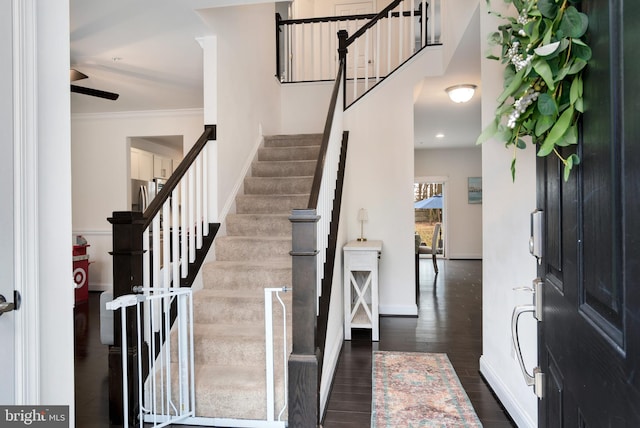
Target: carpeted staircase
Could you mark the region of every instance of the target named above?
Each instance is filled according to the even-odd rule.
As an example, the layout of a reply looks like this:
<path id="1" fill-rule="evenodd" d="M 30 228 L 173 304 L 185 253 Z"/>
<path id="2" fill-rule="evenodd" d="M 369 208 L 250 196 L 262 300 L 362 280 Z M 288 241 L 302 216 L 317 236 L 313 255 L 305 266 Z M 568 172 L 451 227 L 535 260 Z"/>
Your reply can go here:
<path id="1" fill-rule="evenodd" d="M 196 415 L 205 417 L 262 420 L 266 419 L 264 311 L 264 287 L 291 287 L 291 225 L 288 218 L 293 208 L 307 208 L 308 201 L 321 140 L 321 135 L 265 136 L 264 146 L 260 148 L 250 174 L 244 181 L 244 193 L 236 196 L 236 213 L 228 215 L 226 219 L 227 236 L 218 237 L 215 242 L 216 261 L 203 266 L 204 289 L 194 294 L 194 327 L 196 370 Z M 276 361 L 276 408 L 280 409 L 283 403 L 282 334 L 282 314 L 278 303 L 274 300 L 274 313 Z M 288 318 L 291 312 L 291 293 L 281 294 L 287 306 Z M 288 323 L 289 349 L 291 332 L 289 319 Z"/>

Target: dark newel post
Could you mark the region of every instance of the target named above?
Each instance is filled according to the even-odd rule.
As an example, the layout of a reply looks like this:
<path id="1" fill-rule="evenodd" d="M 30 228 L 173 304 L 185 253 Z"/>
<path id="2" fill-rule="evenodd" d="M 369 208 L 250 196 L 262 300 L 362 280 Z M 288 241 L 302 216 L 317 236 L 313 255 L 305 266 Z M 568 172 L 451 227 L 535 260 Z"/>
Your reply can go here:
<path id="1" fill-rule="evenodd" d="M 292 326 L 293 348 L 289 360 L 289 414 L 288 419 L 290 428 L 306 428 L 317 427 L 319 422 L 319 352 L 316 347 L 317 319 L 316 313 L 317 301 L 317 292 L 316 283 L 317 273 L 316 224 L 319 219 L 315 209 L 292 210 L 290 220 L 292 224 L 292 281 L 293 295 Z"/>
<path id="2" fill-rule="evenodd" d="M 141 212 L 113 212 L 113 216 L 107 220 L 112 224 L 113 288 L 113 295 L 114 299 L 122 295 L 131 294 L 133 285 L 142 285 L 142 235 L 143 217 Z M 122 365 L 121 332 L 120 311 L 115 311 L 114 316 L 114 345 L 110 346 L 108 359 L 109 371 L 109 407 L 110 423 L 122 425 L 124 420 L 123 410 Z M 137 404 L 137 349 L 135 308 L 129 308 L 127 315 L 128 371 L 128 383 L 129 423 L 135 423 Z"/>
<path id="3" fill-rule="evenodd" d="M 347 60 L 347 52 L 348 54 L 347 43 L 348 34 L 347 30 L 339 30 L 337 34 L 338 40 L 338 54 L 340 63 L 344 66 L 343 73 L 343 107 L 345 110 L 347 105 L 346 100 L 347 88 L 346 90 Z"/>

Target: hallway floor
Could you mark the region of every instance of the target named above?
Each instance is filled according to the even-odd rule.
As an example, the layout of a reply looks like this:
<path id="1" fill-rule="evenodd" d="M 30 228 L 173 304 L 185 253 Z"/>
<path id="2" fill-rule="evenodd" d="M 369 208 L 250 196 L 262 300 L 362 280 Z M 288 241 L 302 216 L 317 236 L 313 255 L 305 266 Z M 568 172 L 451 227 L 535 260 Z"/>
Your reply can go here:
<path id="1" fill-rule="evenodd" d="M 323 428 L 360 428 L 370 426 L 372 390 L 371 368 L 372 350 L 446 353 L 450 360 L 477 414 L 485 428 L 510 428 L 515 426 L 479 374 L 479 360 L 482 350 L 482 261 L 438 260 L 439 274 L 435 276 L 431 259 L 420 259 L 420 286 L 419 317 L 380 317 L 380 341 L 372 344 L 369 330 L 353 330 L 352 341 L 345 341 L 340 358 Z"/>
<path id="2" fill-rule="evenodd" d="M 380 340 L 377 344 L 370 341 L 370 331 L 353 330 L 353 340 L 345 342 L 339 363 L 335 381 L 330 397 L 324 428 L 362 428 L 370 426 L 371 408 L 371 349 L 447 353 L 475 409 L 485 428 L 510 428 L 514 426 L 479 374 L 479 359 L 482 349 L 482 310 L 481 261 L 439 261 L 440 273 L 435 277 L 430 259 L 423 259 L 420 263 L 420 301 L 418 318 L 402 317 L 382 317 L 380 321 Z M 99 330 L 99 293 L 90 293 L 89 302 L 76 305 L 75 316 L 76 339 L 75 362 L 76 421 L 77 428 L 108 428 L 108 348 L 100 343 Z"/>

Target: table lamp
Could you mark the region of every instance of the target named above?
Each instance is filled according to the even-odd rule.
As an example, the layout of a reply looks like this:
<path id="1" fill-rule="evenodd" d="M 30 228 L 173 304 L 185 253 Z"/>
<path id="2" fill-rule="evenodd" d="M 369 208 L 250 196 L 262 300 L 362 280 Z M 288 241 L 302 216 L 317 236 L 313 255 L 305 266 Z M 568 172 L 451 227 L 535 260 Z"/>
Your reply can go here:
<path id="1" fill-rule="evenodd" d="M 362 242 L 367 240 L 363 235 L 363 225 L 365 221 L 368 221 L 368 213 L 366 209 L 362 208 L 361 208 L 358 213 L 358 221 L 360 221 L 361 225 L 361 236 L 356 240 Z"/>

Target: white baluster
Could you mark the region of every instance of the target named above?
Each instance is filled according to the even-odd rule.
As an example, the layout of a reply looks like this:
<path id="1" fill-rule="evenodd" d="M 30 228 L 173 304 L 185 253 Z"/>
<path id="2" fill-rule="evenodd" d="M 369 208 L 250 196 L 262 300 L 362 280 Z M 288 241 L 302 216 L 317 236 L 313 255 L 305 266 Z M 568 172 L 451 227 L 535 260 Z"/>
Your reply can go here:
<path id="1" fill-rule="evenodd" d="M 193 263 L 195 260 L 196 245 L 195 232 L 195 184 L 194 169 L 192 166 L 188 171 L 188 223 L 188 239 L 189 245 L 188 252 L 189 256 L 188 257 L 189 263 Z"/>
<path id="2" fill-rule="evenodd" d="M 380 38 L 381 26 L 379 22 L 375 25 L 376 31 L 376 52 L 375 56 L 376 78 L 376 84 L 379 83 L 380 77 L 380 58 L 381 60 L 380 53 Z"/>
<path id="3" fill-rule="evenodd" d="M 153 282 L 152 280 L 153 287 L 160 287 L 160 248 L 161 250 L 160 241 L 161 234 L 160 221 L 160 215 L 158 214 L 152 219 L 152 227 L 151 231 L 152 235 L 152 243 L 151 247 L 152 255 L 152 260 L 151 267 Z"/>
<path id="4" fill-rule="evenodd" d="M 209 228 L 208 197 L 209 193 L 208 188 L 208 159 L 207 146 L 205 146 L 202 151 L 202 178 L 203 192 L 202 196 L 203 218 L 203 232 L 204 236 L 208 236 L 210 232 Z"/>
<path id="5" fill-rule="evenodd" d="M 368 29 L 365 33 L 365 46 L 364 67 L 364 73 L 365 85 L 364 89 L 365 93 L 368 89 L 369 69 L 369 38 L 370 32 Z"/>
<path id="6" fill-rule="evenodd" d="M 170 198 L 163 205 L 162 211 L 161 228 L 162 255 L 163 279 L 163 287 L 169 287 L 171 283 L 170 282 L 171 277 L 170 260 L 171 253 L 170 252 L 170 243 L 171 239 L 170 230 Z"/>
<path id="7" fill-rule="evenodd" d="M 186 278 L 188 274 L 188 220 L 187 213 L 188 215 L 187 194 L 187 181 L 183 178 L 180 183 L 181 218 L 180 222 L 181 246 L 180 254 L 181 272 L 181 277 Z"/>
<path id="8" fill-rule="evenodd" d="M 195 163 L 195 182 L 196 186 L 195 193 L 196 213 L 195 216 L 196 238 L 196 249 L 201 249 L 203 244 L 202 218 L 202 156 L 197 156 Z"/>
<path id="9" fill-rule="evenodd" d="M 171 202 L 172 200 L 172 208 L 171 223 L 172 229 L 171 233 L 172 239 L 172 248 L 171 253 L 172 265 L 172 282 L 175 287 L 179 286 L 180 282 L 180 229 L 179 224 L 180 216 L 179 189 L 177 186 L 172 192 Z"/>
<path id="10" fill-rule="evenodd" d="M 409 39 L 410 53 L 412 56 L 415 51 L 415 22 L 414 15 L 415 9 L 414 0 L 410 0 L 410 34 Z"/>
<path id="11" fill-rule="evenodd" d="M 404 2 L 400 2 L 399 7 L 399 22 L 398 39 L 399 43 L 398 56 L 398 65 L 402 64 L 404 45 L 404 18 L 403 14 L 404 10 Z"/>
<path id="12" fill-rule="evenodd" d="M 358 75 L 357 69 L 358 67 L 359 52 L 358 45 L 359 38 L 356 38 L 353 44 L 354 45 L 353 68 L 353 100 L 354 102 L 357 98 Z"/>
<path id="13" fill-rule="evenodd" d="M 387 17 L 387 70 L 386 75 L 388 76 L 391 71 L 391 41 L 392 25 L 392 21 L 391 17 L 392 17 L 391 11 L 389 11 Z"/>

